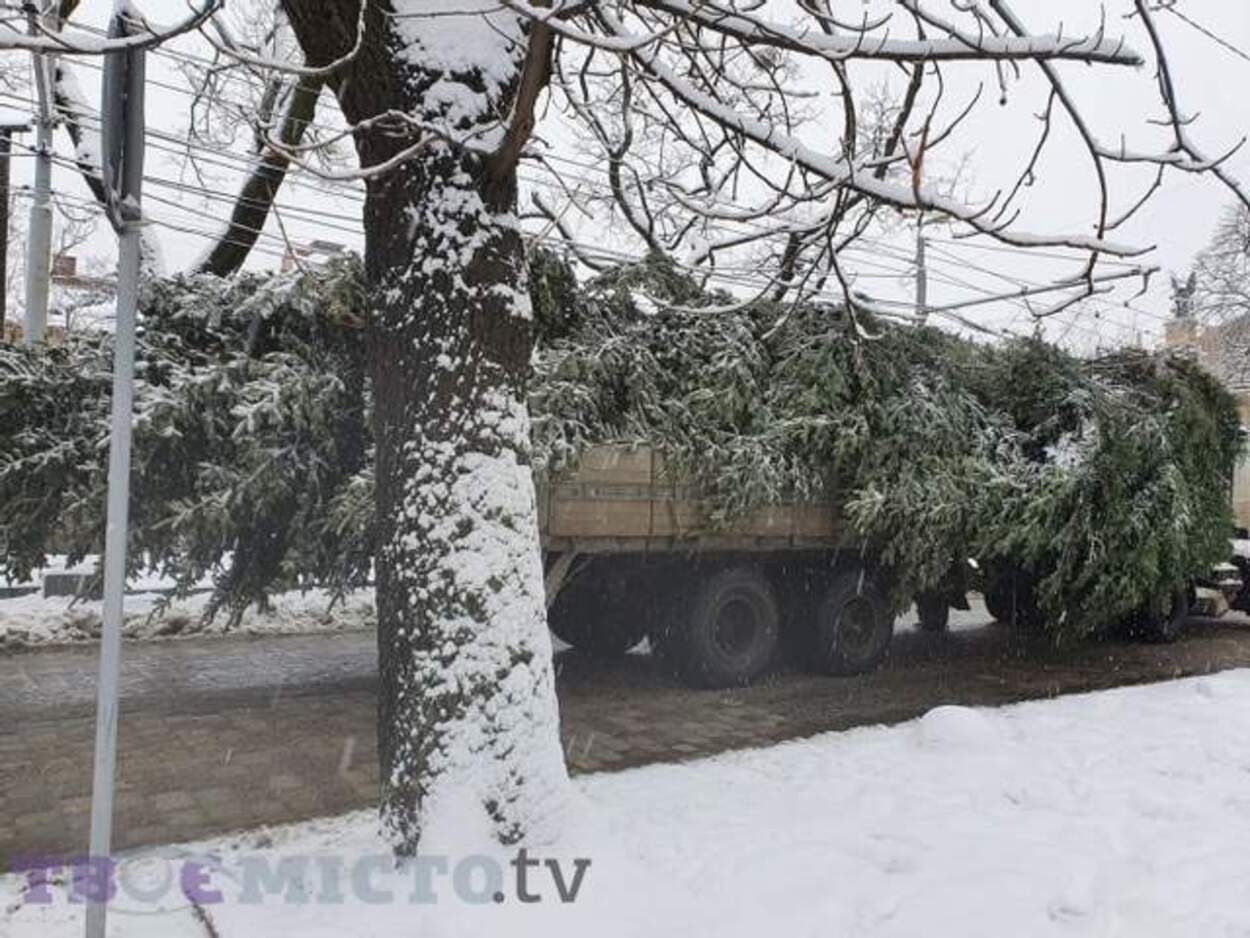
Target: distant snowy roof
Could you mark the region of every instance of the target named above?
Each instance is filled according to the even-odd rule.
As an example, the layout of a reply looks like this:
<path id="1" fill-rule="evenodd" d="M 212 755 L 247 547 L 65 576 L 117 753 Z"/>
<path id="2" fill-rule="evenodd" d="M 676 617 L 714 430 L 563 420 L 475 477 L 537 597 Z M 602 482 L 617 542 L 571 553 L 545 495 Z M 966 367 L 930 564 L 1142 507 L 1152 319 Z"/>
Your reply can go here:
<path id="1" fill-rule="evenodd" d="M 21 111 L 6 107 L 0 106 L 0 127 L 8 127 L 12 128 L 21 127 L 31 127 L 31 115 L 27 112 Z"/>

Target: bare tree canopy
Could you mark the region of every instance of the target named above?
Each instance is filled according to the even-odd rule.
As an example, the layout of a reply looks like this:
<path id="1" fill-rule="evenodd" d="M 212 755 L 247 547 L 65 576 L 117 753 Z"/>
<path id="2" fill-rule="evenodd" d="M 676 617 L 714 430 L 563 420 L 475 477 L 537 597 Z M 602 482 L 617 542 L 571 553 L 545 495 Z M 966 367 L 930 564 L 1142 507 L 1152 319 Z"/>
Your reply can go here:
<path id="1" fill-rule="evenodd" d="M 501 148 L 479 131 L 466 139 L 438 113 L 422 115 L 374 106 L 349 119 L 356 137 L 376 130 L 406 143 L 355 175 L 384 171 L 434 140 L 449 142 L 497 166 L 533 159 L 562 182 L 579 214 L 592 214 L 597 196 L 581 193 L 564 145 L 525 138 L 548 57 L 551 64 L 545 115 L 570 132 L 605 171 L 614 207 L 647 249 L 694 254 L 694 264 L 710 266 L 745 249 L 766 260 L 773 288 L 801 293 L 836 284 L 849 302 L 871 305 L 854 293 L 838 256 L 887 212 L 946 218 L 960 231 L 1021 248 L 1069 248 L 1088 252 L 1088 265 L 1064 278 L 1059 297 L 1035 312 L 1044 318 L 1100 291 L 1099 259 L 1137 257 L 1152 246 L 1122 241 L 1117 234 L 1148 204 L 1168 171 L 1216 175 L 1243 200 L 1243 189 L 1222 169 L 1234 150 L 1209 156 L 1197 144 L 1154 19 L 1162 12 L 1145 1 L 1126 3 L 1088 35 L 1066 35 L 1063 22 L 1027 23 L 1004 1 L 938 12 L 939 3 L 881 2 L 847 11 L 844 4 L 815 2 L 733 5 L 644 2 L 612 6 L 571 2 L 549 8 L 509 1 L 505 11 L 454 3 L 427 10 L 396 10 L 397 21 L 445 20 L 503 25 L 513 17 L 527 44 L 529 86 Z M 1031 68 L 1049 90 L 1039 102 L 1017 93 L 1019 107 L 1039 110 L 1036 146 L 1011 183 L 978 202 L 942 186 L 937 165 L 962 128 L 998 99 L 1007 104 L 1009 87 Z M 1063 67 L 1073 62 L 1119 70 L 1155 69 L 1159 119 L 1172 138 L 1154 150 L 1134 150 L 1122 141 L 1142 127 L 1096 128 L 1080 106 L 1093 79 Z M 1087 230 L 1034 232 L 1024 202 L 1043 165 L 1043 153 L 1067 127 L 1088 153 L 1089 187 L 1095 192 Z M 370 47 L 354 31 L 361 7 L 353 2 L 339 6 L 336 31 L 324 30 L 308 61 L 335 67 L 338 82 L 354 85 L 352 60 Z M 906 90 L 889 108 L 887 129 L 867 139 L 881 85 L 893 70 L 903 78 Z M 537 195 L 530 214 L 576 241 L 576 225 Z M 1142 192 L 1131 169 L 1152 166 L 1157 174 Z M 967 78 L 969 68 L 998 85 L 997 96 Z M 835 109 L 811 100 L 814 87 L 837 100 Z M 271 141 L 296 161 L 306 153 Z M 287 4 L 298 22 L 299 4 Z"/>

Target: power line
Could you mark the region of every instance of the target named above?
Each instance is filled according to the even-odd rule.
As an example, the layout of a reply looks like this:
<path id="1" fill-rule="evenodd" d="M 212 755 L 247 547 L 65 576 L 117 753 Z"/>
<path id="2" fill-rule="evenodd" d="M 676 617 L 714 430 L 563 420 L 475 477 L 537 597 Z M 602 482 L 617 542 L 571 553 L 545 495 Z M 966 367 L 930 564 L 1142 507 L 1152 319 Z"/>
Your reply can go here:
<path id="1" fill-rule="evenodd" d="M 1237 47 L 1213 31 L 1195 21 L 1179 10 L 1175 4 L 1170 4 L 1163 8 L 1177 17 L 1208 38 L 1245 61 L 1250 62 L 1250 54 Z"/>
<path id="2" fill-rule="evenodd" d="M 358 220 L 342 214 L 297 205 L 274 203 L 275 210 L 296 215 L 298 220 L 311 224 L 316 224 L 363 237 Z M 701 277 L 706 277 L 715 282 L 722 282 L 755 289 L 768 289 L 776 285 L 773 281 L 750 277 L 732 275 L 734 270 L 754 270 L 750 268 L 698 268 L 678 264 L 683 268 Z M 203 144 L 156 131 L 157 137 L 189 150 L 207 150 L 217 157 L 234 160 L 245 164 L 246 169 L 255 168 L 256 157 L 243 156 L 228 150 L 212 150 Z M 206 199 L 234 203 L 236 199 L 206 188 L 160 177 L 148 177 L 151 182 Z M 156 225 L 214 240 L 242 245 L 246 244 L 225 237 L 223 233 L 213 233 L 189 226 L 174 224 L 162 219 L 152 219 Z M 636 255 L 613 251 L 600 246 L 574 243 L 584 253 L 606 259 L 635 262 L 641 259 Z M 991 297 L 991 291 L 938 269 L 937 277 L 945 283 Z M 863 277 L 907 277 L 909 270 L 892 267 L 877 260 L 865 260 L 861 264 L 888 272 L 883 274 L 857 274 Z M 259 237 L 278 242 L 284 246 L 299 245 L 298 241 L 245 226 L 240 226 Z M 201 218 L 209 217 L 176 201 L 154 196 L 154 200 L 188 214 Z M 328 194 L 354 201 L 363 201 L 355 192 L 345 187 Z M 526 182 L 565 192 L 553 182 L 521 175 Z M 592 165 L 552 154 L 548 158 L 574 166 L 596 169 Z M 868 240 L 879 253 L 896 253 L 899 249 L 892 245 Z M 706 227 L 740 236 L 740 231 L 727 225 L 713 222 Z M 580 181 L 594 185 L 600 193 L 610 192 L 610 188 L 601 180 L 589 180 L 582 176 Z M 776 230 L 753 219 L 743 219 L 741 224 L 770 232 Z M 352 228 L 330 225 L 323 219 L 338 219 L 352 224 Z M 258 245 L 254 247 L 259 253 L 282 258 L 284 253 L 267 250 Z M 153 144 L 153 148 L 180 155 L 184 153 Z M 246 171 L 241 167 L 233 167 L 223 163 L 216 164 L 232 171 Z M 100 123 L 95 115 L 82 113 L 81 117 Z M 1022 305 L 1019 300 L 1003 296 L 1002 301 Z M 561 245 L 565 243 L 562 239 L 539 239 Z M 840 295 L 821 294 L 817 297 L 840 299 Z M 1022 254 L 1036 253 L 1021 249 L 1009 249 Z M 62 164 L 77 169 L 73 162 L 62 160 Z M 3 95 L 18 100 L 23 100 L 16 95 Z M 1005 275 L 997 274 L 1010 282 L 1014 281 Z M 1062 255 L 1051 255 L 1065 259 L 1073 259 Z M 722 203 L 734 207 L 742 207 L 732 203 Z M 573 178 L 579 178 L 578 174 L 568 173 Z M 315 218 L 302 217 L 308 215 L 320 216 Z M 862 250 L 857 246 L 851 250 Z"/>
<path id="3" fill-rule="evenodd" d="M 762 280 L 687 267 L 675 263 L 680 268 L 696 274 L 714 284 L 726 284 L 751 289 L 757 292 L 769 289 L 773 284 Z M 199 237 L 214 243 L 244 244 L 226 236 L 193 226 L 171 222 L 166 219 L 149 215 L 147 219 L 149 223 L 159 227 Z M 578 244 L 574 241 L 574 246 L 596 258 L 621 263 L 636 263 L 642 260 L 640 256 L 606 249 L 596 245 Z M 83 205 L 102 214 L 104 208 L 92 200 L 81 196 L 58 192 L 60 197 Z M 841 295 L 827 292 L 813 294 L 810 298 L 815 301 L 838 302 L 842 300 Z M 568 247 L 570 243 L 561 238 L 547 238 L 535 236 L 535 240 L 557 247 Z M 274 251 L 258 244 L 252 248 L 258 253 L 278 258 L 286 258 L 288 254 Z M 993 329 L 986 330 L 1005 335 L 1020 337 L 1007 328 Z M 274 240 L 282 239 L 267 233 L 258 233 L 264 237 Z M 296 247 L 301 247 L 299 242 L 292 240 L 290 244 Z M 168 203 L 178 207 L 177 203 Z"/>
<path id="4" fill-rule="evenodd" d="M 155 131 L 155 136 L 173 143 L 186 150 L 204 150 L 212 153 L 214 157 L 222 157 L 240 162 L 249 170 L 255 167 L 258 157 L 241 155 L 228 150 L 210 149 L 207 145 Z M 1032 256 L 1042 256 L 1075 261 L 1081 259 L 1058 253 L 1004 246 L 975 245 L 967 242 L 953 242 L 949 243 Z M 274 201 L 275 208 L 290 213 L 317 214 L 323 217 L 355 222 L 357 220 L 343 215 Z M 329 191 L 320 186 L 297 183 L 349 201 L 363 202 L 362 198 L 346 185 L 335 187 L 335 191 Z M 598 190 L 600 194 L 610 194 L 610 187 L 601 179 L 589 179 L 583 175 L 568 173 L 571 177 Z M 584 168 L 597 169 L 593 165 L 555 154 L 547 154 L 546 159 Z M 754 219 L 743 219 L 739 223 L 749 228 L 770 233 L 776 230 Z M 714 230 L 725 232 L 732 236 L 740 236 L 742 232 L 728 225 L 712 222 L 707 226 Z M 207 198 L 220 200 L 224 198 L 221 194 L 199 187 L 188 187 L 186 191 L 199 192 Z M 553 183 L 522 174 L 521 178 L 528 183 L 554 189 L 558 188 Z M 202 157 L 190 157 L 237 172 L 242 167 L 234 167 Z M 203 94 L 207 100 L 214 100 L 233 106 L 244 106 L 242 102 L 230 101 Z M 180 156 L 188 155 L 181 151 L 153 144 L 153 148 Z M 720 201 L 723 206 L 733 208 L 746 208 L 738 203 Z M 162 86 L 191 95 L 196 93 L 171 85 Z M 1106 263 L 1128 267 L 1135 266 L 1124 262 L 1106 261 Z M 187 185 L 165 180 L 161 181 L 167 185 Z M 30 101 L 14 95 L 3 95 L 19 100 Z M 98 118 L 91 114 L 83 115 L 98 122 Z M 180 58 L 177 54 L 170 52 L 167 57 Z M 1017 285 L 1028 283 L 1016 278 Z M 869 241 L 879 247 L 885 243 Z M 962 285 L 971 287 L 964 281 Z M 955 284 L 961 281 L 951 280 Z"/>
<path id="5" fill-rule="evenodd" d="M 934 252 L 952 262 L 1001 279 L 1016 286 L 1023 286 L 1027 288 L 1035 288 L 1048 285 L 1038 281 L 1023 278 L 1009 276 L 993 269 L 973 264 L 941 248 L 931 248 Z M 1142 315 L 1161 321 L 1167 321 L 1171 317 L 1133 306 L 1127 301 L 1121 304 L 1112 304 L 1097 295 L 1091 295 L 1087 300 L 1109 308 L 1123 308 Z"/>
<path id="6" fill-rule="evenodd" d="M 213 243 L 246 244 L 219 233 L 149 215 L 147 221 L 155 226 L 205 239 Z M 739 276 L 729 276 L 720 272 L 684 267 L 711 282 L 763 290 L 771 287 L 770 283 Z M 639 256 L 605 249 L 596 245 L 581 244 L 576 246 L 600 259 L 635 264 L 643 259 Z M 103 207 L 90 198 L 57 191 L 58 196 L 103 214 Z M 981 331 L 1008 337 L 1023 338 L 1008 326 L 998 327 L 982 327 Z M 255 253 L 285 260 L 290 255 L 256 244 L 251 247 Z M 814 293 L 810 298 L 816 301 L 841 302 L 841 295 L 827 292 Z M 933 314 L 952 319 L 958 325 L 966 327 L 971 323 L 942 309 L 934 309 Z M 546 238 L 535 236 L 536 240 L 558 247 L 568 247 L 568 242 L 561 238 Z M 1087 329 L 1077 327 L 1079 331 L 1100 340 L 1102 336 Z M 267 233 L 258 233 L 274 241 L 282 239 Z M 299 242 L 293 240 L 288 244 L 299 247 Z M 167 203 L 180 208 L 176 203 Z"/>
<path id="7" fill-rule="evenodd" d="M 993 246 L 951 241 L 950 243 L 1035 257 L 1041 256 L 1077 262 L 1083 260 L 1083 256 L 1061 254 L 1056 252 L 1002 245 Z M 177 93 L 235 108 L 254 107 L 250 103 L 160 82 L 153 79 L 153 83 Z M 177 62 L 187 62 L 203 67 L 215 67 L 217 63 L 185 52 L 162 48 L 159 53 L 164 57 Z M 543 159 L 598 172 L 603 167 L 554 153 L 545 153 Z M 610 187 L 602 179 L 589 179 L 583 175 L 568 173 L 572 178 L 593 185 L 601 194 L 610 192 Z M 202 144 L 195 144 L 191 140 L 168 137 L 189 149 L 208 149 Z M 307 126 L 340 133 L 342 128 L 310 121 Z M 718 200 L 717 204 L 727 208 L 750 210 L 735 201 Z M 767 226 L 745 218 L 740 223 L 758 230 L 772 230 Z M 211 149 L 212 153 L 235 159 L 249 160 L 230 152 Z M 1137 266 L 1130 262 L 1105 259 L 1101 263 L 1129 267 Z M 221 73 L 231 79 L 247 86 L 246 80 L 230 73 Z M 727 231 L 736 235 L 742 233 L 730 228 L 712 225 L 716 230 Z M 342 197 L 357 201 L 362 201 L 354 194 L 348 197 L 345 185 Z M 337 103 L 331 96 L 326 101 L 341 113 Z M 99 69 L 93 62 L 87 66 Z"/>

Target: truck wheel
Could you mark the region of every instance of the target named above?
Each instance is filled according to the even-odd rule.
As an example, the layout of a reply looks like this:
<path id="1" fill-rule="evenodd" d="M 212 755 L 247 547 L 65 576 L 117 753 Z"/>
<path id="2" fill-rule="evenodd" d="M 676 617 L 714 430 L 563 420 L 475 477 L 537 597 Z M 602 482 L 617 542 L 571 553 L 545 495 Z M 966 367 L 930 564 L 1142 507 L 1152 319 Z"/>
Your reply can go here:
<path id="1" fill-rule="evenodd" d="M 812 632 L 815 666 L 824 673 L 843 675 L 862 673 L 876 668 L 885 657 L 892 639 L 894 623 L 883 595 L 873 581 L 862 570 L 851 570 L 836 575 L 817 601 Z"/>
<path id="2" fill-rule="evenodd" d="M 917 612 L 919 630 L 929 632 L 946 632 L 949 627 L 950 604 L 944 596 L 936 596 L 932 594 L 925 594 L 916 597 L 915 601 Z"/>
<path id="3" fill-rule="evenodd" d="M 761 674 L 772 662 L 778 643 L 780 616 L 773 590 L 764 575 L 754 567 L 733 567 L 714 573 L 698 583 L 686 608 L 686 616 L 676 615 L 659 647 L 661 656 L 674 662 L 682 676 L 693 685 L 708 688 L 745 686 Z"/>
<path id="4" fill-rule="evenodd" d="M 997 577 L 990 583 L 983 596 L 987 610 L 994 619 L 1002 624 L 1030 628 L 1039 628 L 1045 621 L 1038 603 L 1036 585 L 1029 574 L 1018 570 L 1005 573 Z"/>
<path id="5" fill-rule="evenodd" d="M 1133 617 L 1133 634 L 1148 642 L 1167 643 L 1175 641 L 1181 633 L 1192 606 L 1190 590 L 1182 586 L 1169 593 L 1162 594 Z"/>
<path id="6" fill-rule="evenodd" d="M 579 651 L 595 656 L 610 657 L 622 655 L 640 642 L 647 632 L 648 612 L 644 593 L 629 590 L 624 578 L 601 574 L 592 569 L 574 578 L 563 587 L 548 610 L 548 626 L 556 636 Z"/>

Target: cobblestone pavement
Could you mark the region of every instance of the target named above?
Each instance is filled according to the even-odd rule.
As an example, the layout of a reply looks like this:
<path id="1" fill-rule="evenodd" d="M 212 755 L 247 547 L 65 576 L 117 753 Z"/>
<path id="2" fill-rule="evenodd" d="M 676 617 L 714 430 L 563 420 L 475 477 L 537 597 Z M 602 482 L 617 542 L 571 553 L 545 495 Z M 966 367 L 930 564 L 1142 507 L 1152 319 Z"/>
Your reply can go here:
<path id="1" fill-rule="evenodd" d="M 213 639 L 125 645 L 115 845 L 119 848 L 189 839 L 239 828 L 303 819 L 370 805 L 376 795 L 374 649 L 371 633 L 297 637 Z M 902 721 L 945 702 L 988 705 L 1250 665 L 1250 624 L 1244 620 L 1194 623 L 1183 640 L 1169 647 L 1101 642 L 1062 652 L 993 625 L 945 634 L 900 633 L 885 668 L 872 675 L 838 679 L 781 672 L 752 688 L 722 692 L 690 691 L 658 671 L 649 656 L 633 655 L 605 665 L 565 652 L 557 660 L 566 750 L 573 772 L 590 772 L 679 760 L 859 725 Z M 0 656 L 0 861 L 19 853 L 85 851 L 90 791 L 95 649 L 82 647 Z"/>

